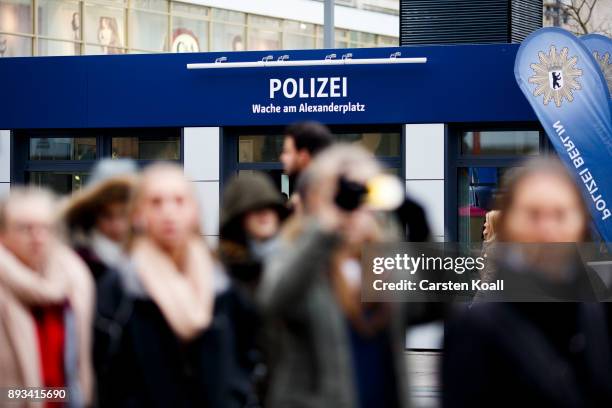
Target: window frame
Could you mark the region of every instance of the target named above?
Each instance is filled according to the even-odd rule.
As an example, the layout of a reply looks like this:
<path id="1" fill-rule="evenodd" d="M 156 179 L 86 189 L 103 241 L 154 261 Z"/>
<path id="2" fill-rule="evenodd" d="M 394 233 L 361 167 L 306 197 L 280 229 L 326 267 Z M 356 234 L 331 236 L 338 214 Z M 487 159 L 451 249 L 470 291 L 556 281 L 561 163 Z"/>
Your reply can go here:
<path id="1" fill-rule="evenodd" d="M 154 162 L 165 161 L 176 163 L 183 166 L 184 160 L 184 145 L 183 128 L 123 128 L 101 129 L 90 129 L 14 130 L 11 135 L 11 185 L 21 185 L 29 183 L 27 172 L 51 172 L 56 171 L 89 173 L 94 164 L 102 159 L 110 158 L 112 153 L 111 144 L 113 138 L 122 137 L 149 137 L 160 138 L 178 136 L 179 140 L 179 160 L 141 160 L 133 159 L 140 168 Z M 31 137 L 45 137 L 49 138 L 58 137 L 85 137 L 96 138 L 96 159 L 90 160 L 30 160 L 29 156 L 30 142 Z"/>
<path id="2" fill-rule="evenodd" d="M 498 123 L 480 122 L 482 123 L 457 123 L 448 125 L 445 140 L 445 208 L 444 212 L 447 240 L 454 242 L 459 242 L 458 185 L 459 169 L 470 167 L 488 167 L 501 168 L 516 167 L 519 163 L 527 158 L 538 156 L 533 155 L 461 155 L 461 137 L 464 132 L 473 131 L 539 131 L 539 156 L 546 155 L 554 153 L 554 149 L 550 143 L 544 130 L 539 122 L 518 122 L 506 124 Z"/>

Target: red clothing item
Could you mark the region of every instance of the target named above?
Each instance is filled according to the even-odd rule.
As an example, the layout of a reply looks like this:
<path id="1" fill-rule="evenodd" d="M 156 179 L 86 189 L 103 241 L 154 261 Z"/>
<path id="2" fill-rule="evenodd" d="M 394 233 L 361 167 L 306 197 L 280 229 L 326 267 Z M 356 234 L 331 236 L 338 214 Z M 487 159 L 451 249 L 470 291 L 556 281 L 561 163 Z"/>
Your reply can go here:
<path id="1" fill-rule="evenodd" d="M 64 315 L 64 305 L 53 306 L 38 307 L 33 310 L 33 314 L 36 324 L 38 338 L 40 359 L 42 374 L 43 387 L 65 387 L 64 356 L 65 338 Z"/>

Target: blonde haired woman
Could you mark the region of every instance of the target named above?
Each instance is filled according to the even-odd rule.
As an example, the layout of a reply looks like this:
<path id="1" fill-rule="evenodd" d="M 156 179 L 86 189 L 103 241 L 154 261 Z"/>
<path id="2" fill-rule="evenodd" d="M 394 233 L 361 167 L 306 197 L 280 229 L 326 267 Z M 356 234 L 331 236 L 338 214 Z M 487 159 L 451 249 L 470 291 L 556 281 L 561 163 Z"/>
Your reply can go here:
<path id="1" fill-rule="evenodd" d="M 483 239 L 482 252 L 484 257 L 488 258 L 497 239 L 497 234 L 500 215 L 500 210 L 491 210 L 486 213 L 485 218 L 485 222 L 483 226 Z M 481 272 L 481 279 L 485 282 L 490 282 L 494 281 L 495 272 L 491 261 L 489 260 L 485 263 L 485 267 Z M 483 294 L 478 294 L 477 297 Z"/>
<path id="2" fill-rule="evenodd" d="M 485 218 L 485 222 L 483 226 L 483 242 L 492 242 L 496 239 L 496 235 L 498 227 L 498 223 L 500 214 L 500 210 L 491 210 L 486 213 Z"/>
<path id="3" fill-rule="evenodd" d="M 168 164 L 156 164 L 145 170 L 137 187 L 131 205 L 131 220 L 134 231 L 128 250 L 132 263 L 121 275 L 119 288 L 108 283 L 101 283 L 102 296 L 122 299 L 110 314 L 105 310 L 98 311 L 102 315 L 108 315 L 110 330 L 99 330 L 97 353 L 99 364 L 101 406 L 138 406 L 157 407 L 226 406 L 227 372 L 225 364 L 229 361 L 226 351 L 223 328 L 215 326 L 213 316 L 215 295 L 213 284 L 214 261 L 199 232 L 198 205 L 192 185 L 185 177 L 181 168 Z M 121 326 L 121 336 L 117 341 L 116 331 Z"/>

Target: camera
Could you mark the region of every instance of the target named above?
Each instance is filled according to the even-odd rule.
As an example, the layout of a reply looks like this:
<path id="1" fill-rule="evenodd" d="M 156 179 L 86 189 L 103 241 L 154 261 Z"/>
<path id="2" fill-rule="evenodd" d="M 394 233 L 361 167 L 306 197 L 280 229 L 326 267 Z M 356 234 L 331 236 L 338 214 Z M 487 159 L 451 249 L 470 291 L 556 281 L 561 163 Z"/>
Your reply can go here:
<path id="1" fill-rule="evenodd" d="M 376 210 L 389 211 L 397 209 L 404 202 L 405 195 L 403 187 L 401 183 L 396 177 L 386 174 L 382 174 L 374 177 L 364 184 L 350 180 L 345 176 L 341 176 L 338 181 L 337 193 L 334 200 L 336 205 L 341 209 L 345 211 L 354 211 L 363 204 L 367 204 L 371 208 Z"/>

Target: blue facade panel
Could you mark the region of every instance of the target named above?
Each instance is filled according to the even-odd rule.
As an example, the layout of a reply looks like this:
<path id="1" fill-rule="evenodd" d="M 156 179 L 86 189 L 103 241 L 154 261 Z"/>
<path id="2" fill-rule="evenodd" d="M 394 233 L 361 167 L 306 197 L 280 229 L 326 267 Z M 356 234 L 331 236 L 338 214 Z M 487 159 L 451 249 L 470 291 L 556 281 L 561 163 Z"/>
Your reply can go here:
<path id="1" fill-rule="evenodd" d="M 4 81 L 0 103 L 0 129 L 219 126 L 258 125 L 282 125 L 299 120 L 317 120 L 329 124 L 424 123 L 479 122 L 514 122 L 535 121 L 536 117 L 515 82 L 513 68 L 518 45 L 468 45 L 359 49 L 221 53 L 17 58 L 0 60 L 0 76 Z M 386 58 L 395 51 L 401 51 L 403 57 L 428 57 L 426 64 L 365 65 L 187 70 L 186 63 L 211 62 L 223 55 L 230 61 L 257 61 L 268 55 L 278 56 L 288 54 L 292 60 L 312 59 L 318 60 L 333 52 L 339 56 L 350 51 L 354 58 Z M 344 106 L 361 106 L 363 110 L 322 112 L 299 111 L 302 104 L 328 106 L 332 104 Z M 271 83 L 283 83 L 288 79 L 288 96 L 293 94 L 293 81 L 304 86 L 290 99 L 279 89 L 271 99 Z M 253 105 L 271 106 L 281 107 L 278 113 L 253 113 Z M 320 94 L 328 97 L 313 97 L 309 86 L 313 80 L 318 88 L 326 79 L 327 88 Z M 335 82 L 346 86 L 330 97 L 329 78 L 341 78 Z"/>

